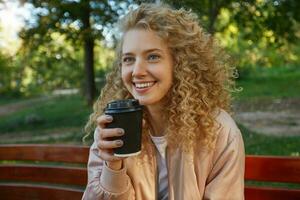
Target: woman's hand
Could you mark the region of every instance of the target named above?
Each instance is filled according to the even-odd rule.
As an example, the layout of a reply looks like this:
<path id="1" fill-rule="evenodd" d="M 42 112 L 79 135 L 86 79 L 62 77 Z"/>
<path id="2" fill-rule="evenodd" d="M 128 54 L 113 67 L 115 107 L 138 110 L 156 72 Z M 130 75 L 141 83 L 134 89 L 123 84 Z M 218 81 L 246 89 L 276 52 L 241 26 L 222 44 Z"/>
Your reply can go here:
<path id="1" fill-rule="evenodd" d="M 117 157 L 113 155 L 113 149 L 116 148 L 120 147 L 124 144 L 122 140 L 110 140 L 111 137 L 120 136 L 124 134 L 124 130 L 120 128 L 106 128 L 106 124 L 112 122 L 113 118 L 111 116 L 107 115 L 101 115 L 101 116 L 97 118 L 97 130 L 96 128 L 98 139 L 97 144 L 99 151 L 99 155 L 102 160 L 106 161 L 108 167 L 114 170 L 118 170 L 122 168 L 122 161 L 124 158 Z"/>

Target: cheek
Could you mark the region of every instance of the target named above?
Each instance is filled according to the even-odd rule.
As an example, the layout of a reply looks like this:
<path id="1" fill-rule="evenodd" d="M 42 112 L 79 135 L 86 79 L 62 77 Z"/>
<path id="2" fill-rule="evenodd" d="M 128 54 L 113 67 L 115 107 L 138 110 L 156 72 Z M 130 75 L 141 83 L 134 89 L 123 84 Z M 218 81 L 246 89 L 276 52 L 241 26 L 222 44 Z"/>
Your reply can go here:
<path id="1" fill-rule="evenodd" d="M 163 70 L 157 73 L 165 80 L 169 83 L 173 81 L 173 70 L 171 66 L 169 66 Z"/>
<path id="2" fill-rule="evenodd" d="M 121 70 L 121 77 L 124 84 L 125 85 L 127 86 L 131 81 L 131 76 L 129 70 L 127 70 L 123 68 Z"/>

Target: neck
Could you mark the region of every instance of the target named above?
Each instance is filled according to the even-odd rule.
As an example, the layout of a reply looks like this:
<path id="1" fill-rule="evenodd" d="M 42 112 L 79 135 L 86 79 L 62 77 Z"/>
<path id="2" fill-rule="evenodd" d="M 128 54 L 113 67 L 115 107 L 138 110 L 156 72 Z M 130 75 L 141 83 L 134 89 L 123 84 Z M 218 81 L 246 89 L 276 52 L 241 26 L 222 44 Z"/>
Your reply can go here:
<path id="1" fill-rule="evenodd" d="M 151 135 L 156 136 L 163 136 L 165 131 L 166 125 L 166 121 L 163 116 L 163 110 L 161 106 L 147 106 L 147 111 L 149 122 L 148 122 L 150 126 Z"/>

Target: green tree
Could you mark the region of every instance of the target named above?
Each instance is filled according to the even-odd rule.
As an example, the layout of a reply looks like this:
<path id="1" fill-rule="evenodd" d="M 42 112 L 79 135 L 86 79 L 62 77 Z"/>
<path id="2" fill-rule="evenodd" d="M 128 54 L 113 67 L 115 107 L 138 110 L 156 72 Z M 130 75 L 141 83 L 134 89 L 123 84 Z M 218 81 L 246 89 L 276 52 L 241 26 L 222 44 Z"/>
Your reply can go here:
<path id="1" fill-rule="evenodd" d="M 244 37 L 246 39 L 259 40 L 264 34 L 266 30 L 271 30 L 274 34 L 278 42 L 283 40 L 294 41 L 297 37 L 297 28 L 299 33 L 299 26 L 300 17 L 299 13 L 300 7 L 300 1 L 296 0 L 246 0 L 242 1 L 236 0 L 167 0 L 165 1 L 177 8 L 183 7 L 192 9 L 193 11 L 197 13 L 203 24 L 212 35 L 216 32 L 221 32 L 232 23 L 236 23 L 240 30 L 245 32 Z M 223 19 L 220 15 L 222 9 L 226 9 L 230 11 L 230 19 L 227 24 L 222 23 Z"/>
<path id="2" fill-rule="evenodd" d="M 276 66 L 295 65 L 299 60 L 299 48 L 300 26 L 299 22 L 300 18 L 299 12 L 300 8 L 300 1 L 296 0 L 245 0 L 243 1 L 235 0 L 165 0 L 176 8 L 184 7 L 192 10 L 197 13 L 202 24 L 206 30 L 216 37 L 219 41 L 239 63 L 237 67 L 241 70 L 248 71 L 245 67 L 268 66 Z"/>
<path id="3" fill-rule="evenodd" d="M 74 46 L 71 41 L 66 40 L 64 35 L 56 32 L 51 34 L 51 37 L 48 42 L 33 49 L 25 48 L 24 46 L 20 48 L 16 56 L 14 56 L 16 59 L 13 65 L 19 65 L 19 71 L 22 75 L 20 80 L 21 86 L 21 91 L 23 95 L 28 96 L 36 95 L 37 94 L 50 92 L 57 89 L 76 88 L 84 89 L 83 80 L 84 69 L 83 66 L 83 49 L 78 46 Z M 111 65 L 114 54 L 113 50 L 103 47 L 100 41 L 95 41 L 95 69 L 97 90 L 103 84 L 104 74 L 107 69 Z"/>
<path id="4" fill-rule="evenodd" d="M 184 0 L 166 0 L 166 2 L 172 5 L 177 8 L 185 7 L 186 8 L 191 9 L 195 12 L 197 13 L 203 24 L 205 26 L 209 33 L 213 34 L 217 31 L 221 31 L 220 30 L 216 30 L 216 27 L 215 27 L 219 17 L 221 9 L 231 7 L 231 4 L 237 0 Z"/>
<path id="5" fill-rule="evenodd" d="M 232 20 L 235 21 L 239 28 L 243 30 L 245 39 L 250 39 L 254 41 L 260 40 L 264 35 L 268 31 L 272 32 L 274 39 L 276 44 L 282 45 L 285 41 L 292 42 L 299 39 L 299 27 L 300 17 L 299 13 L 300 7 L 300 1 L 296 0 L 248 0 L 236 2 L 232 4 Z"/>
<path id="6" fill-rule="evenodd" d="M 58 32 L 66 36 L 66 39 L 72 41 L 74 45 L 82 45 L 84 52 L 85 86 L 85 93 L 88 104 L 91 105 L 95 96 L 94 53 L 95 40 L 100 40 L 104 38 L 103 34 L 104 30 L 107 30 L 112 27 L 113 23 L 117 20 L 118 16 L 124 14 L 125 10 L 130 2 L 111 1 L 95 0 L 53 0 L 49 1 L 39 0 L 20 0 L 20 1 L 32 4 L 35 9 L 33 10 L 35 22 L 30 21 L 25 28 L 19 35 L 24 39 L 24 46 L 31 48 L 34 48 L 50 41 L 52 32 Z"/>
<path id="7" fill-rule="evenodd" d="M 19 58 L 19 62 L 22 63 L 20 73 L 22 73 L 21 85 L 23 95 L 32 95 L 54 90 L 58 88 L 82 88 L 81 82 L 82 78 L 82 74 L 84 74 L 83 63 L 80 62 L 83 58 L 82 50 L 74 47 L 70 41 L 66 41 L 65 36 L 57 33 L 52 33 L 48 42 L 33 49 L 31 49 L 24 47 L 20 48 L 16 56 Z"/>
<path id="8" fill-rule="evenodd" d="M 15 66 L 16 60 L 16 58 L 9 55 L 2 51 L 0 51 L 0 96 L 5 96 L 16 97 L 20 96 L 20 77 L 19 68 L 16 64 Z"/>
<path id="9" fill-rule="evenodd" d="M 4 41 L 4 38 L 2 34 L 3 29 L 0 23 L 0 96 L 5 96 L 3 95 L 9 96 L 16 95 L 15 90 L 16 83 L 15 85 L 14 80 L 15 69 L 12 64 L 13 58 L 5 52 L 3 46 L 2 41 Z M 0 7 L 0 11 L 2 8 L 3 7 Z M 0 2 L 1 4 L 1 0 Z"/>

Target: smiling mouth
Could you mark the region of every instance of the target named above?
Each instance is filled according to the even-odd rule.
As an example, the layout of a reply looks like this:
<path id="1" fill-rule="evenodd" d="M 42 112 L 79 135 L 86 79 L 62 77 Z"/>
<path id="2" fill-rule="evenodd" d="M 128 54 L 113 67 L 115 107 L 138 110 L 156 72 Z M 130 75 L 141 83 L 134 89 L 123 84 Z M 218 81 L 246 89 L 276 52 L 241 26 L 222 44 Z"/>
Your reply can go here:
<path id="1" fill-rule="evenodd" d="M 133 85 L 138 89 L 143 89 L 152 87 L 156 82 L 154 81 L 150 82 L 146 82 L 140 83 L 134 83 L 133 81 Z"/>

